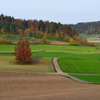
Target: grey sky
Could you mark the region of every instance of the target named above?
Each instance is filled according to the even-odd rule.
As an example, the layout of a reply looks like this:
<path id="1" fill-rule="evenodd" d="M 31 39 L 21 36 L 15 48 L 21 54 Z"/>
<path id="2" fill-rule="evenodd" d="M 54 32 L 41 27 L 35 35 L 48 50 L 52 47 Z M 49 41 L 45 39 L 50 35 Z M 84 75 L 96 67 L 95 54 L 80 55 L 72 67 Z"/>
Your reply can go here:
<path id="1" fill-rule="evenodd" d="M 4 15 L 13 16 L 14 18 L 27 19 L 34 19 L 41 20 L 39 19 L 46 20 L 47 20 L 55 22 L 61 22 L 63 24 L 75 24 L 81 22 L 87 22 L 96 21 L 100 21 L 100 0 L 0 0 L 0 14 L 3 13 Z"/>

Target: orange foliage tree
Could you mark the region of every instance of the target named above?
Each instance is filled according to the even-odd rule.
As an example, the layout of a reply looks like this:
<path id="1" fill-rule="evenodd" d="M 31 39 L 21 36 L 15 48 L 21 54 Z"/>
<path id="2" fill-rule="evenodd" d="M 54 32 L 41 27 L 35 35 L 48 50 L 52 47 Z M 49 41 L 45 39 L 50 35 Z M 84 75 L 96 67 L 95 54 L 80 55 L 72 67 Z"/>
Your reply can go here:
<path id="1" fill-rule="evenodd" d="M 30 43 L 29 42 L 24 40 L 25 41 L 19 41 L 17 44 L 19 45 L 15 46 L 15 53 L 16 57 L 15 60 L 17 60 L 19 64 L 20 62 L 21 64 L 30 63 L 32 60 L 32 53 L 29 45 Z"/>

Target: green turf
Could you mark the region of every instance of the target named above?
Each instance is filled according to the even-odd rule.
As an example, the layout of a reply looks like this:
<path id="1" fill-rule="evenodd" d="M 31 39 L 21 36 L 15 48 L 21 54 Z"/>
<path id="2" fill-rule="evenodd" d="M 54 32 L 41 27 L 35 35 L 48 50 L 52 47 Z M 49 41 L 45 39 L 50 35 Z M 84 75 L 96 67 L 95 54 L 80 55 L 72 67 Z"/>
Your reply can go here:
<path id="1" fill-rule="evenodd" d="M 95 48 L 96 47 L 82 46 L 70 46 L 66 45 L 68 46 L 62 45 L 30 45 L 31 50 L 33 51 L 40 50 L 53 51 L 96 51 L 100 50 Z M 15 45 L 0 45 L 0 51 L 14 51 L 14 49 Z"/>
<path id="2" fill-rule="evenodd" d="M 96 54 L 74 54 L 70 52 L 37 52 L 39 53 L 35 52 L 37 53 L 33 53 L 33 56 L 37 56 L 46 57 L 65 57 L 69 58 L 82 59 L 100 59 L 100 53 Z"/>
<path id="3" fill-rule="evenodd" d="M 88 75 L 71 75 L 70 73 L 70 75 L 78 78 L 82 80 L 91 82 L 95 83 L 99 83 L 100 85 L 100 76 L 96 76 Z"/>
<path id="4" fill-rule="evenodd" d="M 59 57 L 58 62 L 60 66 L 62 71 L 69 73 L 77 73 L 92 74 L 100 74 L 100 54 L 82 54 L 84 55 L 80 54 L 73 54 L 73 58 L 71 54 L 71 56 L 67 56 L 67 58 L 60 58 Z"/>
<path id="5" fill-rule="evenodd" d="M 83 59 L 81 58 L 86 59 L 99 59 L 100 57 L 100 53 L 94 54 L 73 54 L 76 52 L 36 52 L 32 53 L 33 55 L 33 56 L 37 57 L 35 56 L 40 57 L 65 57 L 70 58 Z M 0 53 L 0 56 L 13 56 L 15 55 L 8 54 Z"/>

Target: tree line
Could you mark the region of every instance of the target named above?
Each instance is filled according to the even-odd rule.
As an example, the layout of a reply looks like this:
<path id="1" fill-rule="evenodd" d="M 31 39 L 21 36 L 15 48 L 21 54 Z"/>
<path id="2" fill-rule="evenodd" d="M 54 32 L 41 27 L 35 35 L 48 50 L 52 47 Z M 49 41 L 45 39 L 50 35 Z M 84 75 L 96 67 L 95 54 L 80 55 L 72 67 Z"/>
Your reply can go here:
<path id="1" fill-rule="evenodd" d="M 98 22 L 92 22 L 80 23 L 74 24 L 76 25 L 71 24 L 72 27 L 76 29 L 77 29 L 80 34 L 84 34 L 83 33 L 88 35 L 95 34 L 100 34 L 100 21 L 96 21 Z"/>
<path id="2" fill-rule="evenodd" d="M 0 16 L 0 34 L 9 34 L 18 35 L 22 38 L 19 39 L 29 39 L 31 37 L 42 38 L 43 42 L 43 43 L 47 43 L 47 39 L 53 39 L 57 40 L 66 41 L 70 42 L 70 45 L 78 45 L 78 46 L 82 45 L 97 46 L 94 44 L 88 43 L 87 39 L 82 37 L 78 36 L 80 34 L 78 33 L 83 31 L 81 31 L 77 30 L 75 26 L 74 25 L 70 25 L 62 24 L 59 22 L 60 23 L 46 21 L 40 20 L 39 21 L 35 19 L 36 20 L 29 20 L 15 19 L 14 17 L 8 16 L 4 16 L 2 13 Z M 5 40 L 3 36 L 0 43 L 2 44 L 3 43 L 9 43 L 9 41 Z M 83 27 L 84 25 L 82 23 Z M 81 27 L 81 24 L 79 24 L 80 25 Z M 9 36 L 8 37 L 9 39 Z"/>
<path id="3" fill-rule="evenodd" d="M 1 34 L 4 33 L 12 34 L 21 35 L 25 36 L 25 32 L 24 32 L 26 29 L 30 31 L 30 36 L 35 36 L 33 37 L 41 38 L 45 36 L 45 37 L 50 38 L 54 38 L 60 40 L 58 39 L 63 39 L 64 37 L 68 35 L 68 36 L 73 37 L 76 35 L 79 35 L 78 31 L 70 26 L 71 25 L 62 24 L 59 22 L 60 23 L 46 21 L 40 20 L 39 21 L 35 19 L 35 20 L 15 19 L 14 17 L 8 16 L 1 14 L 0 17 L 0 32 Z"/>

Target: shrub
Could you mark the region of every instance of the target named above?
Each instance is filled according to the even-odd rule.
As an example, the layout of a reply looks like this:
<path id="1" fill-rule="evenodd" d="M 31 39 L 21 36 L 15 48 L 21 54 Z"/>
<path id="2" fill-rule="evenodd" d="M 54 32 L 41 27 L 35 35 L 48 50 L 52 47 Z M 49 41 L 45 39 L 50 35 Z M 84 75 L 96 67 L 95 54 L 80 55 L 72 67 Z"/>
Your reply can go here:
<path id="1" fill-rule="evenodd" d="M 96 44 L 93 44 L 94 47 L 96 47 Z"/>
<path id="2" fill-rule="evenodd" d="M 32 53 L 29 45 L 30 43 L 29 42 L 24 40 L 25 41 L 19 41 L 17 44 L 17 46 L 15 46 L 15 53 L 16 57 L 15 60 L 16 60 L 20 63 L 22 64 L 29 63 L 32 61 Z"/>
<path id="3" fill-rule="evenodd" d="M 79 46 L 81 44 L 77 41 L 73 40 L 73 38 L 71 38 L 70 41 L 70 45 L 75 46 Z"/>
<path id="4" fill-rule="evenodd" d="M 71 37 L 67 35 L 63 38 L 63 42 L 64 41 L 70 42 Z"/>
<path id="5" fill-rule="evenodd" d="M 62 39 L 65 41 L 68 41 L 68 36 L 66 36 Z"/>
<path id="6" fill-rule="evenodd" d="M 42 40 L 44 44 L 48 44 L 46 43 L 48 42 L 46 37 L 43 37 Z"/>
<path id="7" fill-rule="evenodd" d="M 6 39 L 0 39 L 0 44 L 11 44 L 11 41 L 10 41 Z"/>

